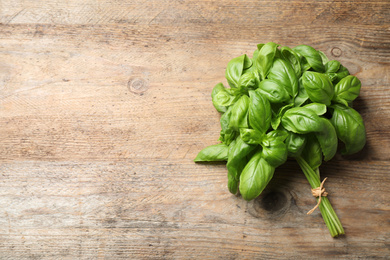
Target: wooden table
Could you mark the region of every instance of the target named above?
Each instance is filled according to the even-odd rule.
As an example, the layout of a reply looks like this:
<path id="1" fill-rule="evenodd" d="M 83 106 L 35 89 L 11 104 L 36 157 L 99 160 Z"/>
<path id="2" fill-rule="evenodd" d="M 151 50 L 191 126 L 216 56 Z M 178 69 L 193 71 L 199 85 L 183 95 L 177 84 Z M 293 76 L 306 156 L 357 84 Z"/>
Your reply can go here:
<path id="1" fill-rule="evenodd" d="M 384 258 L 390 256 L 390 207 L 388 191 L 390 182 L 390 3 L 386 0 L 360 1 L 211 1 L 177 0 L 173 1 L 59 0 L 34 1 L 1 0 L 0 8 L 0 259 L 277 259 Z M 293 47 L 300 44 L 308 44 L 324 52 L 332 59 L 337 59 L 362 81 L 362 91 L 354 107 L 362 114 L 367 130 L 367 144 L 363 151 L 350 157 L 339 156 L 321 166 L 321 175 L 329 177 L 326 186 L 331 201 L 345 228 L 346 235 L 337 239 L 331 238 L 318 210 L 309 217 L 306 213 L 315 203 L 306 179 L 294 162 L 290 161 L 276 172 L 271 184 L 259 199 L 249 202 L 230 194 L 226 186 L 226 169 L 224 164 L 196 164 L 192 161 L 200 149 L 215 143 L 219 136 L 219 113 L 213 108 L 210 95 L 213 86 L 219 82 L 226 83 L 224 72 L 229 59 L 246 53 L 250 56 L 258 44 L 270 41 Z"/>

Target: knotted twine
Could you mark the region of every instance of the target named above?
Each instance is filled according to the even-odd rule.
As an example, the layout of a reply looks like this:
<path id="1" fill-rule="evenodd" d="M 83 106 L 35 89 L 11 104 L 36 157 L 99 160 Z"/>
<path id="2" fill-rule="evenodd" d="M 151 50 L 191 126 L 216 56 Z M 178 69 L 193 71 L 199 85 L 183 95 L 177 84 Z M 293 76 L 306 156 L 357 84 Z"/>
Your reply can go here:
<path id="1" fill-rule="evenodd" d="M 319 207 L 320 203 L 321 203 L 321 199 L 322 197 L 326 197 L 328 194 L 323 187 L 324 183 L 327 179 L 327 176 L 321 183 L 319 187 L 312 189 L 311 189 L 313 197 L 319 197 L 318 201 L 316 206 L 310 210 L 307 214 L 308 215 L 312 214 L 317 207 Z"/>

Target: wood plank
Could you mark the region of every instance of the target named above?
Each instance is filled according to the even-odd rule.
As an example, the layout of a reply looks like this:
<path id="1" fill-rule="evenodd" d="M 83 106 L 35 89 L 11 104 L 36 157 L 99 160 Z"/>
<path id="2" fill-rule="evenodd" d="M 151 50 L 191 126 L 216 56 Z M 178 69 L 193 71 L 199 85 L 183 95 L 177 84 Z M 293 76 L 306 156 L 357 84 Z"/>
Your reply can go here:
<path id="1" fill-rule="evenodd" d="M 24 158 L 29 159 L 49 158 L 56 159 L 96 158 L 103 159 L 123 159 L 136 157 L 151 158 L 174 158 L 193 157 L 200 148 L 216 141 L 220 127 L 218 121 L 219 116 L 212 107 L 210 93 L 212 87 L 219 82 L 225 82 L 224 69 L 230 58 L 242 54 L 228 49 L 233 43 L 213 43 L 216 51 L 210 48 L 206 42 L 187 42 L 184 48 L 182 40 L 174 35 L 168 44 L 160 48 L 160 44 L 150 45 L 146 42 L 136 42 L 131 46 L 102 42 L 101 35 L 110 35 L 109 41 L 116 42 L 126 35 L 117 26 L 87 29 L 80 27 L 49 27 L 47 34 L 38 38 L 29 26 L 22 25 L 14 27 L 4 26 L 15 33 L 3 32 L 3 46 L 7 49 L 2 53 L 3 75 L 1 123 L 8 126 L 0 130 L 3 137 L 0 156 L 4 159 Z M 389 79 L 390 65 L 376 63 L 389 52 L 379 50 L 374 57 L 352 45 L 338 46 L 346 56 L 336 57 L 362 80 L 363 88 L 355 107 L 362 115 L 367 125 L 368 137 L 368 147 L 383 144 L 389 144 Z M 163 41 L 159 35 L 169 28 L 149 27 L 148 31 L 142 30 L 142 40 L 148 35 L 154 35 L 150 41 Z M 367 155 L 380 160 L 389 158 L 389 145 L 384 145 L 381 150 L 374 150 Z M 323 49 L 331 58 L 332 50 Z M 187 30 L 189 35 L 195 35 L 196 31 Z M 77 39 L 67 37 L 72 32 Z M 242 50 L 249 49 L 246 43 Z M 378 37 L 377 42 L 384 41 Z"/>
<path id="2" fill-rule="evenodd" d="M 342 1 L 287 1 L 283 0 L 277 1 L 246 1 L 245 5 L 233 0 L 227 1 L 216 1 L 206 0 L 168 1 L 154 0 L 150 1 L 136 0 L 130 2 L 116 1 L 98 1 L 88 0 L 82 1 L 74 0 L 62 2 L 54 0 L 47 0 L 38 2 L 31 0 L 17 1 L 3 0 L 1 4 L 1 23 L 10 24 L 28 23 L 33 24 L 83 24 L 87 25 L 114 24 L 168 24 L 173 27 L 184 23 L 209 25 L 213 24 L 232 25 L 243 27 L 268 23 L 277 23 L 285 25 L 308 24 L 322 27 L 327 24 L 371 25 L 378 24 L 384 25 L 388 22 L 389 6 L 387 0 L 366 1 L 362 0 Z"/>
<path id="3" fill-rule="evenodd" d="M 388 252 L 389 233 L 382 232 L 389 224 L 389 205 L 385 195 L 387 188 L 381 184 L 390 182 L 388 174 L 389 166 L 387 162 L 372 162 L 339 160 L 325 165 L 322 175 L 330 177 L 327 186 L 331 200 L 348 234 L 336 240 L 329 236 L 318 211 L 309 216 L 305 213 L 315 204 L 307 181 L 294 163 L 290 162 L 277 171 L 273 180 L 261 198 L 249 203 L 230 194 L 226 188 L 225 165 L 195 165 L 189 160 L 131 160 L 124 162 L 92 162 L 86 163 L 64 162 L 19 162 L 3 163 L 0 185 L 1 201 L 0 256 L 48 258 L 55 255 L 66 258 L 79 257 L 88 258 L 107 257 L 124 258 L 128 257 L 207 258 L 214 256 L 223 258 L 234 255 L 238 258 L 252 258 L 257 256 L 286 259 L 299 255 L 304 258 L 315 257 L 385 256 Z M 267 200 L 275 204 L 270 207 Z"/>

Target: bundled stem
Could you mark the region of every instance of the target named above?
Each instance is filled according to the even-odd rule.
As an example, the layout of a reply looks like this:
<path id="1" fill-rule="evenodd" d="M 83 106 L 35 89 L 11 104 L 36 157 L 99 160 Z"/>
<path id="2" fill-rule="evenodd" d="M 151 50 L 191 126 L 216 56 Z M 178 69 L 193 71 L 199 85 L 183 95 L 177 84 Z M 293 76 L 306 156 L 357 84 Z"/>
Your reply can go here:
<path id="1" fill-rule="evenodd" d="M 341 223 L 327 197 L 322 197 L 321 202 L 319 205 L 319 208 L 325 223 L 329 230 L 332 237 L 336 237 L 345 233 Z M 321 183 L 319 173 L 319 171 L 315 172 L 305 160 L 301 157 L 297 157 L 296 159 L 299 165 L 313 189 L 320 187 Z M 317 202 L 319 199 L 317 197 Z"/>

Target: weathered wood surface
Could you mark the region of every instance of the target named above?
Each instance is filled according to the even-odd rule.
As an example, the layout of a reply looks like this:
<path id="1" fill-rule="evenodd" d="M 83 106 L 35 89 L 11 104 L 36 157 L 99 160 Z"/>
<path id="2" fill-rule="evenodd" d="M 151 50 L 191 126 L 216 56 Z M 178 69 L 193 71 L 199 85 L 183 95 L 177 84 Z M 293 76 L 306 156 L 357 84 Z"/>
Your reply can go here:
<path id="1" fill-rule="evenodd" d="M 63 1 L 1 0 L 0 8 L 0 259 L 189 259 L 252 259 L 385 258 L 390 255 L 390 206 L 388 192 L 390 181 L 390 4 L 387 0 L 369 1 L 203 1 L 196 0 L 155 1 Z M 323 51 L 331 58 L 339 60 L 362 81 L 363 88 L 355 107 L 363 116 L 367 130 L 367 146 L 361 153 L 347 158 L 338 156 L 322 167 L 322 175 L 329 178 L 326 185 L 331 201 L 345 228 L 347 235 L 336 240 L 330 237 L 319 213 L 307 216 L 306 212 L 315 204 L 307 182 L 295 163 L 289 162 L 277 172 L 269 187 L 259 199 L 248 203 L 228 193 L 226 186 L 226 170 L 223 164 L 210 165 L 194 164 L 192 160 L 200 149 L 216 142 L 220 128 L 218 114 L 211 104 L 210 91 L 217 82 L 225 82 L 224 70 L 229 59 L 245 53 L 251 54 L 257 43 L 272 41 L 292 47 L 304 43 Z"/>

